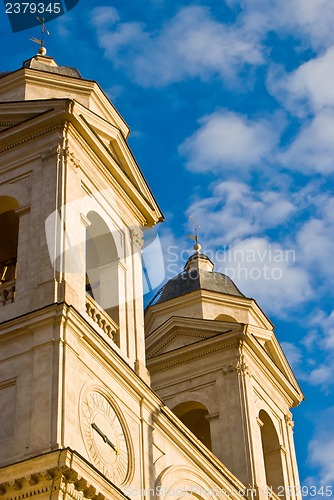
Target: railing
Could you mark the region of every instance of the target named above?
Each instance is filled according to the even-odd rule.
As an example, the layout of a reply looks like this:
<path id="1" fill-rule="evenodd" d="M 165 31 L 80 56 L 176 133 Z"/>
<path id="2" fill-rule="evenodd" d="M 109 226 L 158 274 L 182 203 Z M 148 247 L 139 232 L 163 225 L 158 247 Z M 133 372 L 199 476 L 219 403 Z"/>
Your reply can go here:
<path id="1" fill-rule="evenodd" d="M 16 256 L 12 257 L 12 258 L 4 260 L 5 261 L 0 262 L 0 285 L 12 281 L 16 279 L 16 268 L 17 258 Z"/>
<path id="2" fill-rule="evenodd" d="M 119 327 L 110 317 L 95 301 L 87 292 L 86 295 L 86 311 L 88 315 L 103 331 L 112 341 L 114 338 L 114 334 L 118 333 Z"/>
<path id="3" fill-rule="evenodd" d="M 16 269 L 17 256 L 11 258 L 4 261 L 0 262 L 0 306 L 5 306 L 6 304 L 13 303 L 15 298 Z"/>
<path id="4" fill-rule="evenodd" d="M 10 281 L 3 283 L 5 284 L 0 285 L 0 304 L 1 306 L 5 306 L 6 304 L 13 303 L 15 298 L 15 280 Z"/>

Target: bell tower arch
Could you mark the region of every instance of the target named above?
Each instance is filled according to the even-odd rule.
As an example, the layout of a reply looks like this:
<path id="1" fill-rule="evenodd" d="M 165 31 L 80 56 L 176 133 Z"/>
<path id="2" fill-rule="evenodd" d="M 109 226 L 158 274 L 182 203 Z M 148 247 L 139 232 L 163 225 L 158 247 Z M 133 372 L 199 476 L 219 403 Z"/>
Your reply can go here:
<path id="1" fill-rule="evenodd" d="M 212 443 L 211 438 L 210 425 L 206 417 L 209 415 L 209 412 L 205 405 L 197 401 L 187 401 L 187 402 L 179 404 L 172 409 L 173 413 L 181 420 L 202 443 L 212 452 Z"/>

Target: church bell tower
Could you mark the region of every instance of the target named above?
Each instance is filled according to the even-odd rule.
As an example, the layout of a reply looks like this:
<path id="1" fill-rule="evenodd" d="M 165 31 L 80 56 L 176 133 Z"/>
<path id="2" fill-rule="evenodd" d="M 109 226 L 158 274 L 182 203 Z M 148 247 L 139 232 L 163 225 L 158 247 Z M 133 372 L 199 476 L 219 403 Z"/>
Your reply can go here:
<path id="1" fill-rule="evenodd" d="M 229 277 L 214 270 L 214 265 L 208 257 L 200 252 L 200 245 L 195 245 L 196 251 L 188 260 L 182 273 L 167 282 L 147 309 L 145 316 L 147 364 L 151 374 L 152 387 L 180 419 L 256 497 L 276 495 L 280 497 L 299 498 L 298 471 L 294 449 L 292 416 L 290 409 L 302 401 L 303 395 L 275 335 L 273 326 L 255 300 L 244 296 Z"/>
<path id="2" fill-rule="evenodd" d="M 4 485 L 0 493 L 12 499 L 20 489 L 27 495 L 36 494 L 36 490 L 51 491 L 57 486 L 82 493 L 88 498 L 98 498 L 99 481 L 87 464 L 91 463 L 98 472 L 119 487 L 137 478 L 132 466 L 139 448 L 138 438 L 130 443 L 131 427 L 139 425 L 135 418 L 126 423 L 126 415 L 137 411 L 127 395 L 130 385 L 125 383 L 129 374 L 145 383 L 150 382 L 145 363 L 141 262 L 142 230 L 162 220 L 162 215 L 127 143 L 129 128 L 96 82 L 83 79 L 76 69 L 58 65 L 50 56 L 38 55 L 25 62 L 21 69 L 0 75 L 0 224 L 1 230 L 0 261 L 0 483 Z"/>

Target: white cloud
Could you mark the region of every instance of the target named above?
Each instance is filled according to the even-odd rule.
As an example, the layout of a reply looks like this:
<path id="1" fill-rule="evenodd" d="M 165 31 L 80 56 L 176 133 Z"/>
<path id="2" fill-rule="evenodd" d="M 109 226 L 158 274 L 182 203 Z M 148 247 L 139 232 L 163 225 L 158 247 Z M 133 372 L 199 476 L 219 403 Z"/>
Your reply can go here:
<path id="1" fill-rule="evenodd" d="M 215 271 L 229 275 L 243 294 L 256 300 L 266 313 L 285 318 L 292 310 L 297 308 L 311 298 L 313 293 L 309 283 L 309 275 L 295 262 L 293 250 L 272 242 L 265 238 L 252 237 L 239 242 L 229 247 L 220 244 L 212 238 L 211 240 L 205 240 L 205 246 L 203 250 L 215 264 Z M 187 258 L 193 253 L 190 246 L 186 246 L 183 239 L 177 239 L 168 229 L 159 233 L 165 256 L 166 276 L 169 279 L 182 271 Z M 290 360 L 293 364 L 297 362 L 301 354 L 297 347 L 293 352 L 292 348 L 288 350 Z"/>
<path id="2" fill-rule="evenodd" d="M 320 112 L 310 121 L 303 126 L 297 136 L 289 147 L 282 153 L 279 156 L 280 161 L 288 168 L 294 170 L 299 170 L 306 174 L 317 172 L 323 174 L 332 174 L 334 171 L 334 109 L 325 109 Z"/>
<path id="3" fill-rule="evenodd" d="M 242 7 L 234 23 L 229 24 L 218 21 L 211 13 L 209 8 L 197 5 L 183 7 L 161 26 L 151 30 L 140 21 L 122 22 L 116 9 L 112 7 L 97 7 L 92 10 L 92 22 L 96 29 L 100 45 L 105 51 L 105 56 L 118 66 L 124 68 L 140 85 L 157 87 L 163 86 L 189 78 L 198 77 L 205 80 L 217 75 L 226 81 L 234 81 L 240 70 L 255 68 L 265 62 L 269 54 L 265 46 L 267 36 L 269 32 L 275 32 L 284 37 L 291 34 L 317 51 L 323 51 L 334 44 L 334 3 L 330 0 L 292 0 L 285 2 L 278 0 L 247 0 L 236 2 L 229 0 L 230 6 L 237 5 L 238 10 Z M 325 87 L 327 82 L 321 81 L 321 87 Z"/>
<path id="4" fill-rule="evenodd" d="M 334 20 L 334 6 L 332 0 L 291 0 L 288 2 L 283 2 L 276 0 L 275 5 L 276 9 L 274 14 L 278 27 L 282 30 L 286 30 L 296 34 L 297 33 L 307 38 L 314 49 L 321 49 L 334 42 L 333 26 Z"/>
<path id="5" fill-rule="evenodd" d="M 293 204 L 280 192 L 268 190 L 260 191 L 252 190 L 250 186 L 244 182 L 228 181 L 222 181 L 212 187 L 212 195 L 192 203 L 188 209 L 188 214 L 195 214 L 198 220 L 202 225 L 201 232 L 205 237 L 207 241 L 212 238 L 216 245 L 220 243 L 221 245 L 232 244 L 235 240 L 257 234 L 266 229 L 274 227 L 285 222 L 295 209 Z"/>
<path id="6" fill-rule="evenodd" d="M 254 191 L 244 182 L 220 182 L 211 187 L 212 196 L 193 202 L 188 209 L 187 214 L 195 215 L 200 226 L 200 239 L 203 243 L 203 252 L 207 254 L 215 264 L 215 271 L 229 275 L 246 296 L 254 297 L 266 312 L 285 318 L 289 312 L 313 298 L 313 291 L 310 285 L 310 275 L 301 265 L 302 261 L 297 262 L 294 247 L 287 244 L 274 242 L 268 238 L 256 236 L 268 229 L 274 228 L 284 223 L 296 209 L 292 202 L 285 198 L 284 194 L 269 189 L 262 191 Z M 191 249 L 182 239 L 176 240 L 171 231 L 161 233 L 164 243 L 167 274 L 170 277 L 181 271 Z M 294 360 L 297 360 L 297 351 L 294 351 Z"/>
<path id="7" fill-rule="evenodd" d="M 284 318 L 289 312 L 311 298 L 313 293 L 309 283 L 309 274 L 297 264 L 290 249 L 264 238 L 257 238 L 253 237 L 245 240 L 233 246 L 230 251 L 232 258 L 217 270 L 227 274 L 232 278 L 243 293 L 247 296 L 255 298 L 259 304 L 267 312 Z"/>
<path id="8" fill-rule="evenodd" d="M 285 73 L 283 69 L 275 67 L 271 69 L 267 83 L 270 92 L 293 114 L 304 120 L 295 138 L 277 157 L 278 161 L 291 170 L 298 170 L 307 175 L 315 173 L 326 174 L 333 174 L 334 168 L 334 88 L 331 82 L 334 69 L 334 45 L 322 55 L 303 64 L 293 72 L 289 74 Z"/>
<path id="9" fill-rule="evenodd" d="M 280 344 L 292 368 L 295 372 L 299 371 L 299 368 L 303 358 L 302 350 L 294 343 L 288 342 L 281 342 Z"/>
<path id="10" fill-rule="evenodd" d="M 238 169 L 246 169 L 250 167 L 260 167 L 263 161 L 270 156 L 278 138 L 278 130 L 266 119 L 250 120 L 246 117 L 233 112 L 221 110 L 199 120 L 200 126 L 197 131 L 183 142 L 179 148 L 180 153 L 186 157 L 188 169 L 199 172 L 226 170 L 231 171 Z"/>
<path id="11" fill-rule="evenodd" d="M 96 28 L 100 28 L 112 23 L 119 21 L 119 15 L 117 10 L 114 7 L 103 6 L 99 7 L 96 7 L 92 10 L 91 15 L 91 22 Z"/>
<path id="12" fill-rule="evenodd" d="M 314 317 L 311 323 L 313 325 L 320 327 L 323 332 L 324 341 L 323 344 L 324 348 L 330 351 L 331 349 L 334 356 L 334 311 L 331 311 L 329 314 L 322 311 L 319 311 Z M 319 343 L 319 335 L 317 340 Z"/>
<path id="13" fill-rule="evenodd" d="M 320 364 L 319 366 L 311 371 L 308 377 L 308 383 L 317 386 L 321 386 L 325 389 L 332 383 L 334 375 L 334 367 L 330 365 L 326 364 Z"/>
<path id="14" fill-rule="evenodd" d="M 320 310 L 313 310 L 307 322 L 311 328 L 307 335 L 303 338 L 302 343 L 306 350 L 307 355 L 304 359 L 308 362 L 304 363 L 302 377 L 309 384 L 315 386 L 320 386 L 326 393 L 333 386 L 334 380 L 334 311 L 328 312 Z M 319 288 L 316 292 L 319 293 Z"/>
<path id="15" fill-rule="evenodd" d="M 309 460 L 312 466 L 318 467 L 320 469 L 319 478 L 319 484 L 324 486 L 329 485 L 334 481 L 334 431 L 331 424 L 334 419 L 334 407 L 331 407 L 324 411 L 317 413 L 316 426 L 316 430 L 314 438 L 309 442 Z"/>
<path id="16" fill-rule="evenodd" d="M 334 88 L 332 84 L 332 77 L 334 69 L 334 47 L 330 47 L 326 53 L 303 64 L 290 74 L 284 72 L 283 68 L 275 66 L 271 68 L 268 79 L 268 88 L 289 110 L 298 115 L 302 115 L 306 113 L 319 111 L 328 106 L 334 106 Z"/>
<path id="17" fill-rule="evenodd" d="M 257 25 L 263 37 L 270 31 L 278 32 L 282 35 L 291 34 L 296 37 L 300 37 L 304 42 L 316 50 L 322 50 L 330 45 L 334 42 L 334 35 L 332 27 L 334 23 L 334 5 L 332 0 L 291 0 L 287 1 L 277 0 L 228 0 L 228 5 L 240 7 L 240 3 L 243 10 L 242 16 L 244 24 L 252 26 Z"/>
<path id="18" fill-rule="evenodd" d="M 305 267 L 308 267 L 313 273 L 317 280 L 317 288 L 328 288 L 332 287 L 334 280 L 334 268 L 333 264 L 334 246 L 334 198 L 326 195 L 320 195 L 313 200 L 319 204 L 319 212 L 317 216 L 310 219 L 305 222 L 299 231 L 296 236 L 296 242 L 298 246 L 300 255 Z"/>
<path id="19" fill-rule="evenodd" d="M 100 45 L 104 48 L 106 57 L 125 69 L 133 76 L 138 83 L 144 86 L 162 86 L 188 78 L 199 77 L 205 81 L 213 75 L 218 75 L 227 80 L 234 80 L 240 69 L 246 66 L 258 65 L 263 63 L 262 49 L 256 33 L 237 25 L 230 26 L 219 22 L 212 17 L 208 8 L 200 6 L 189 6 L 180 9 L 175 16 L 166 22 L 159 31 L 149 32 L 142 23 L 135 22 L 123 23 L 118 21 L 117 11 L 111 7 L 93 9 L 92 21 L 96 28 Z"/>
<path id="20" fill-rule="evenodd" d="M 246 183 L 229 181 L 216 184 L 212 189 L 212 196 L 193 202 L 188 210 L 188 214 L 195 214 L 201 227 L 201 235 L 206 244 L 206 251 L 216 264 L 216 270 L 227 274 L 233 279 L 244 294 L 255 298 L 264 309 L 281 317 L 286 315 L 288 311 L 310 299 L 313 293 L 310 284 L 310 277 L 307 271 L 301 265 L 302 261 L 296 262 L 296 254 L 293 247 L 271 241 L 267 238 L 258 236 L 268 229 L 274 228 L 286 222 L 296 209 L 292 202 L 282 193 L 270 190 L 258 191 L 252 190 Z"/>

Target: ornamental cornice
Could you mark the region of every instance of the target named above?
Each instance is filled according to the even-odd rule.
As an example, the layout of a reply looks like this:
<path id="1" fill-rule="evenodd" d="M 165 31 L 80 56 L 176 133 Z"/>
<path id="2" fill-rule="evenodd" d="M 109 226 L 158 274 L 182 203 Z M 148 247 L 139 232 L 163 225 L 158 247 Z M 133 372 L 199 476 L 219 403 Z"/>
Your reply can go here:
<path id="1" fill-rule="evenodd" d="M 0 150 L 0 154 L 9 150 L 17 147 L 32 140 L 45 135 L 52 131 L 57 130 L 63 128 L 64 124 L 60 123 L 52 127 L 50 127 L 39 132 L 25 137 L 1 149 Z"/>
<path id="2" fill-rule="evenodd" d="M 165 342 L 161 343 L 155 350 L 151 352 L 148 358 L 149 359 L 151 359 L 158 355 L 161 350 L 169 344 L 176 338 L 181 334 L 178 330 L 176 333 L 168 337 Z M 208 339 L 210 339 L 210 337 L 206 337 L 206 336 L 202 334 L 196 333 L 184 334 L 186 333 L 182 332 L 183 335 L 191 337 L 198 338 L 203 340 Z M 189 344 L 183 347 L 191 346 L 193 344 Z M 166 355 L 169 352 L 167 351 Z"/>
<path id="3" fill-rule="evenodd" d="M 120 181 L 116 181 L 110 170 L 103 162 L 96 153 L 79 134 L 73 133 L 76 132 L 74 127 L 70 127 L 69 131 L 75 141 L 77 141 L 82 151 L 87 155 L 89 160 L 86 166 L 85 162 L 76 165 L 90 181 L 97 190 L 104 190 L 106 184 L 101 184 L 101 181 L 97 182 L 97 179 L 92 177 L 92 173 L 88 167 L 90 160 L 102 175 L 109 188 L 111 187 L 120 198 L 135 216 L 140 225 L 144 226 L 147 222 L 127 192 L 123 185 L 121 185 Z M 127 175 L 123 171 L 121 166 L 111 157 L 110 157 L 115 164 L 123 173 L 123 175 Z M 138 189 L 132 182 L 128 180 L 132 186 L 139 193 Z"/>
<path id="4" fill-rule="evenodd" d="M 287 425 L 287 426 L 292 428 L 294 427 L 294 423 L 292 419 L 292 414 L 291 412 L 287 412 L 289 413 L 285 414 L 284 419 L 285 417 L 285 421 Z"/>
<path id="5" fill-rule="evenodd" d="M 164 369 L 184 363 L 186 361 L 190 361 L 207 355 L 208 354 L 222 350 L 227 348 L 227 347 L 235 345 L 234 343 L 226 345 L 221 345 L 215 348 L 211 349 L 207 349 L 201 353 L 195 354 L 191 356 L 184 356 L 178 360 L 176 360 L 173 362 L 166 363 L 162 363 L 158 368 L 154 369 L 149 368 L 151 373 L 155 373 L 164 370 Z M 154 357 L 150 359 L 154 360 Z M 172 354 L 170 353 L 165 353 L 168 354 Z"/>
<path id="6" fill-rule="evenodd" d="M 66 160 L 71 162 L 77 169 L 81 168 L 81 164 L 80 161 L 76 156 L 74 152 L 70 150 L 71 149 L 67 146 L 63 151 L 63 156 Z"/>
<path id="7" fill-rule="evenodd" d="M 131 237 L 133 245 L 141 249 L 144 243 L 143 236 L 143 232 L 140 227 L 132 227 L 130 230 Z"/>
<path id="8" fill-rule="evenodd" d="M 230 373 L 236 372 L 241 375 L 241 374 L 246 375 L 250 377 L 252 376 L 252 372 L 251 370 L 245 361 L 244 356 L 245 355 L 241 355 L 237 357 L 227 365 L 223 366 L 222 368 L 224 375 L 228 375 Z"/>
<path id="9" fill-rule="evenodd" d="M 52 147 L 51 147 L 47 150 L 39 155 L 41 159 L 43 163 L 44 162 L 50 158 L 50 157 L 57 156 L 58 160 L 60 158 L 61 154 L 61 149 L 60 145 Z"/>
<path id="10" fill-rule="evenodd" d="M 104 500 L 105 496 L 101 493 L 97 492 L 96 488 L 74 470 L 66 466 L 55 467 L 39 473 L 35 473 L 17 478 L 11 481 L 0 483 L 0 500 L 19 500 L 46 493 L 55 491 L 59 491 L 63 493 L 65 498 L 67 496 L 75 500 L 81 500 L 85 499 L 94 500 Z"/>
<path id="11" fill-rule="evenodd" d="M 236 369 L 238 373 L 246 375 L 250 377 L 252 376 L 252 372 L 249 366 L 245 361 L 245 359 L 244 355 L 241 355 L 238 360 L 237 363 Z"/>

